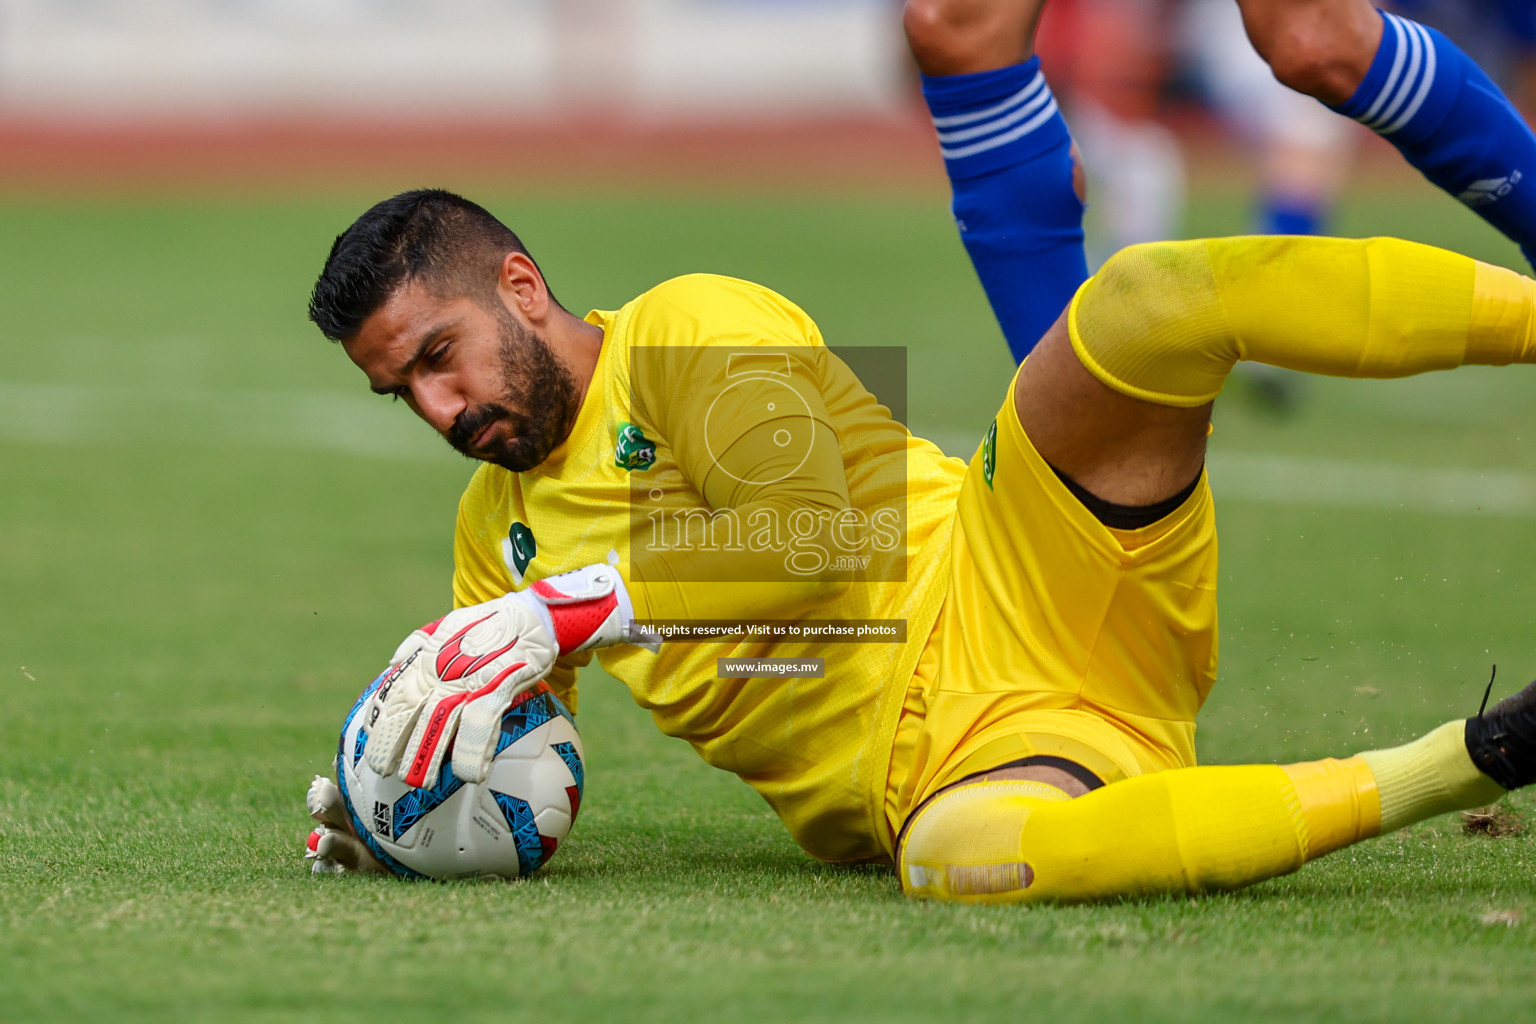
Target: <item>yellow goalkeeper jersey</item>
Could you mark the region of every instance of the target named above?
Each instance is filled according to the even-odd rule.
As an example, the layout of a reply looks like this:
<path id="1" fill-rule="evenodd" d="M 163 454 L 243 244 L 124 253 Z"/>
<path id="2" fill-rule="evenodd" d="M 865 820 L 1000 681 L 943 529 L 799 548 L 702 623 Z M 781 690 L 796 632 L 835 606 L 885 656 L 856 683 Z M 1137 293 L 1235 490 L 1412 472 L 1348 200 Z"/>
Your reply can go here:
<path id="1" fill-rule="evenodd" d="M 948 579 L 950 530 L 966 465 L 909 433 L 824 343 L 814 322 L 790 301 L 758 285 L 712 275 L 691 275 L 662 283 L 614 312 L 594 311 L 586 318 L 605 332 L 600 358 L 571 435 L 543 464 L 521 475 L 483 464 L 461 498 L 455 541 L 454 597 L 458 605 L 478 603 L 552 575 L 604 560 L 621 567 L 640 618 L 686 627 L 701 620 L 764 623 L 759 632 L 704 641 L 674 640 L 655 654 L 633 647 L 608 648 L 597 655 L 666 734 L 688 740 L 708 764 L 736 773 L 771 804 L 802 848 L 822 860 L 853 861 L 890 855 L 883 799 L 896 724 L 917 660 L 937 617 Z M 718 678 L 718 658 L 823 658 L 822 678 Z M 550 682 L 574 707 L 576 671 L 591 655 L 563 659 Z M 847 630 L 879 620 L 901 625 L 903 639 L 811 630 Z"/>

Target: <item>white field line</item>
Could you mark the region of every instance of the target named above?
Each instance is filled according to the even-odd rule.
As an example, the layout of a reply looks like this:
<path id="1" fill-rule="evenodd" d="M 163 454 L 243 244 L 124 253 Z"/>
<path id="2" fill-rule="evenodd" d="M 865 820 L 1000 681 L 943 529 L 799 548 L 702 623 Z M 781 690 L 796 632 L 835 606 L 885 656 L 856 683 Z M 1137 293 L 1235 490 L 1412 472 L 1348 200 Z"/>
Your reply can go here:
<path id="1" fill-rule="evenodd" d="M 0 441 L 76 446 L 191 447 L 318 451 L 412 462 L 446 462 L 460 459 L 402 406 L 369 395 L 270 390 L 135 389 L 120 387 L 0 382 Z M 1275 505 L 1399 510 L 1433 514 L 1536 518 L 1536 477 L 1519 472 L 1419 466 L 1390 462 L 1214 451 L 1210 457 L 1210 479 L 1218 501 L 1242 501 Z M 968 459 L 978 446 L 976 438 L 956 432 L 934 432 L 931 436 L 948 453 Z"/>
<path id="2" fill-rule="evenodd" d="M 1522 518 L 1536 517 L 1536 477 L 1512 471 L 1417 466 L 1387 462 L 1221 452 L 1209 455 L 1210 481 L 1218 500 L 1240 500 L 1269 504 L 1328 506 L 1368 509 L 1391 509 L 1444 515 L 1480 515 Z"/>
<path id="3" fill-rule="evenodd" d="M 1219 504 L 1230 500 L 1264 504 L 1367 509 L 1390 509 L 1429 514 L 1536 518 L 1536 476 L 1510 471 L 1421 466 L 1384 461 L 1217 451 L 1209 455 L 1210 484 Z M 935 434 L 935 441 L 950 454 L 969 459 L 980 442 L 956 433 Z"/>
<path id="4" fill-rule="evenodd" d="M 404 407 L 375 396 L 294 391 L 158 389 L 0 382 L 0 440 L 47 444 L 98 446 L 244 448 L 325 451 L 408 461 L 436 461 L 460 459 Z"/>

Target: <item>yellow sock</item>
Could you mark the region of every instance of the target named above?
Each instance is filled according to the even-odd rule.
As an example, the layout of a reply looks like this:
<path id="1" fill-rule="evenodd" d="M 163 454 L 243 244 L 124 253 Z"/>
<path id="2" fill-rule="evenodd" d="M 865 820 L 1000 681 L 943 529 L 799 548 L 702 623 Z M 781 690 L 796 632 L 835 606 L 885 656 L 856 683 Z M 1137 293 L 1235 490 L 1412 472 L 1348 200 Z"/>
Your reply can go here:
<path id="1" fill-rule="evenodd" d="M 1465 722 L 1457 719 L 1412 742 L 1392 749 L 1362 753 L 1358 759 L 1368 765 L 1380 794 L 1381 832 L 1387 832 L 1435 815 L 1493 802 L 1507 792 L 1475 767 L 1467 752 L 1464 738 Z"/>
<path id="2" fill-rule="evenodd" d="M 1331 759 L 1287 765 L 1283 769 L 1295 789 L 1307 830 L 1307 860 L 1312 860 L 1359 841 L 1379 834 L 1381 830 L 1381 812 L 1377 781 L 1367 765 L 1359 756 L 1341 760 Z"/>
<path id="3" fill-rule="evenodd" d="M 1208 766 L 1158 773 L 1125 780 L 1069 801 L 1061 791 L 1040 783 L 980 782 L 947 792 L 923 805 L 908 827 L 898 864 L 904 891 L 912 897 L 995 903 L 1086 900 L 1150 894 L 1236 888 L 1298 869 L 1304 862 L 1378 832 L 1377 782 L 1360 758 L 1290 765 Z"/>

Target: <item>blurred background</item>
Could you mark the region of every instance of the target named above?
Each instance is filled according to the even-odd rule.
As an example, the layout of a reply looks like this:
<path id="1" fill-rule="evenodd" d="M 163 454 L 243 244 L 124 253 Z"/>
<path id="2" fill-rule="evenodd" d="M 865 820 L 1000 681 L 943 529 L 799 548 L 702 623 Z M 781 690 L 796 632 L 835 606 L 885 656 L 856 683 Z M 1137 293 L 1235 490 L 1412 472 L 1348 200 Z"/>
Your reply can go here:
<path id="1" fill-rule="evenodd" d="M 307 296 L 333 238 L 372 202 L 406 188 L 441 184 L 479 200 L 521 234 L 570 309 L 615 308 L 670 275 L 709 270 L 764 282 L 807 308 L 832 344 L 905 346 L 911 428 L 968 458 L 997 410 L 1013 366 L 948 215 L 948 188 L 892 0 L 0 0 L 0 750 L 0 1003 L 21 1020 L 133 1001 L 148 1021 L 235 999 L 256 1007 L 340 1007 L 337 978 L 363 968 L 373 998 L 397 1008 L 432 988 L 424 965 L 397 976 L 321 925 L 363 913 L 353 889 L 309 885 L 299 861 L 308 778 L 327 769 L 341 715 L 403 634 L 447 607 L 455 503 L 473 468 L 367 383 L 305 320 Z M 1511 687 L 1536 673 L 1536 408 L 1528 366 L 1380 382 L 1238 379 L 1219 406 L 1209 466 L 1222 517 L 1223 673 L 1200 724 L 1202 760 L 1292 760 L 1403 740 L 1475 705 L 1494 661 Z M 1090 168 L 1092 248 L 1097 258 L 1132 240 L 1269 230 L 1403 235 L 1525 270 L 1516 248 L 1417 176 L 1373 135 L 1276 86 L 1244 42 L 1232 0 L 1052 0 L 1038 46 Z M 436 904 L 408 887 L 370 889 L 370 915 L 421 922 L 415 941 L 453 950 L 473 906 L 529 906 L 550 891 L 550 956 L 595 982 L 582 999 L 602 1005 L 604 972 L 627 970 L 639 1005 L 663 1008 L 692 991 L 705 1017 L 733 998 L 732 970 L 651 957 L 693 925 L 655 914 L 635 946 L 592 908 L 642 905 L 654 893 L 741 893 L 763 920 L 801 937 L 814 916 L 832 937 L 801 960 L 807 1001 L 883 1018 L 950 1013 L 976 984 L 878 968 L 889 935 L 926 935 L 935 918 L 896 904 L 891 880 L 807 864 L 754 795 L 657 733 L 618 685 L 590 669 L 581 683 L 589 788 L 574 838 L 540 883 Z M 1529 0 L 1461 0 L 1410 12 L 1445 26 L 1517 95 L 1530 96 Z M 1088 1014 L 1117 989 L 1073 986 L 1074 970 L 1019 975 L 1010 950 L 1051 916 L 986 917 L 997 935 L 973 975 L 1060 987 L 1056 1009 Z M 1133 997 L 1176 1006 L 1249 967 L 1215 940 L 1201 957 L 1144 970 Z M 699 927 L 714 946 L 760 958 L 767 999 L 786 989 L 746 937 Z M 1446 1014 L 1482 1012 L 1497 986 L 1439 990 Z M 865 928 L 875 953 L 842 959 L 842 936 Z M 1252 955 L 1275 994 L 1297 977 Z M 1337 970 L 1390 979 L 1351 951 Z M 766 892 L 833 892 L 813 908 Z"/>
<path id="2" fill-rule="evenodd" d="M 549 119 L 591 110 L 645 116 L 887 112 L 900 105 L 902 69 L 890 4 L 875 0 L 307 0 L 6 0 L 3 83 L 10 109 L 44 115 L 169 117 L 240 114 L 476 116 Z"/>
<path id="3" fill-rule="evenodd" d="M 478 169 L 505 177 L 531 171 L 622 179 L 636 169 L 678 178 L 696 160 L 702 173 L 748 170 L 775 146 L 752 146 L 749 155 L 720 152 L 719 139 L 814 126 L 830 134 L 783 152 L 785 166 L 756 172 L 766 178 L 808 155 L 814 168 L 856 159 L 878 167 L 886 150 L 910 145 L 911 86 L 896 11 L 888 0 L 138 0 L 5 0 L 0 6 L 0 118 L 4 124 L 5 174 L 13 180 L 166 181 L 166 173 L 192 180 L 212 170 L 258 181 L 299 177 L 326 184 L 341 170 Z"/>
<path id="4" fill-rule="evenodd" d="M 451 174 L 495 182 L 627 182 L 686 189 L 699 182 L 940 189 L 942 181 L 893 0 L 0 0 L 0 187 L 40 190 L 80 187 L 169 191 L 292 185 L 323 188 Z M 1341 195 L 1364 175 L 1380 186 L 1413 180 L 1381 142 L 1277 84 L 1246 43 L 1235 4 L 1227 0 L 1053 0 L 1037 46 L 1093 174 L 1092 246 L 1096 259 L 1126 243 L 1206 229 L 1187 195 L 1233 185 L 1249 194 L 1248 229 L 1328 230 Z M 1536 5 L 1528 0 L 1395 0 L 1397 9 L 1448 31 L 1527 108 L 1536 96 Z"/>

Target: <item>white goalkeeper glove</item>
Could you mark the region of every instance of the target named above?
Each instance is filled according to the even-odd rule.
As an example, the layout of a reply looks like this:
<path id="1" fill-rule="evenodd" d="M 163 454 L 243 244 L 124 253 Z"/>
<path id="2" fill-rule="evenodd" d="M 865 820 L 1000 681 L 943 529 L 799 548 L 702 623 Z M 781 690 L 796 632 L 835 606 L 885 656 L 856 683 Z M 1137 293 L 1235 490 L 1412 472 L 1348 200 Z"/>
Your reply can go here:
<path id="1" fill-rule="evenodd" d="M 385 778 L 403 769 L 405 785 L 428 788 L 436 785 L 449 749 L 453 774 L 468 783 L 484 782 L 494 755 L 502 718 L 516 696 L 550 674 L 557 656 L 629 642 L 655 649 L 657 641 L 636 629 L 632 604 L 617 569 L 600 563 L 533 583 L 531 587 L 482 604 L 459 609 L 411 634 L 395 653 L 392 670 L 364 708 L 368 737 L 363 754 L 370 768 Z"/>
<path id="2" fill-rule="evenodd" d="M 389 873 L 388 869 L 375 859 L 349 828 L 339 789 L 329 778 L 316 775 L 306 795 L 306 807 L 311 818 L 321 824 L 309 834 L 305 857 L 311 864 L 311 873 L 322 874 L 343 873 L 349 871 L 368 873 Z"/>

